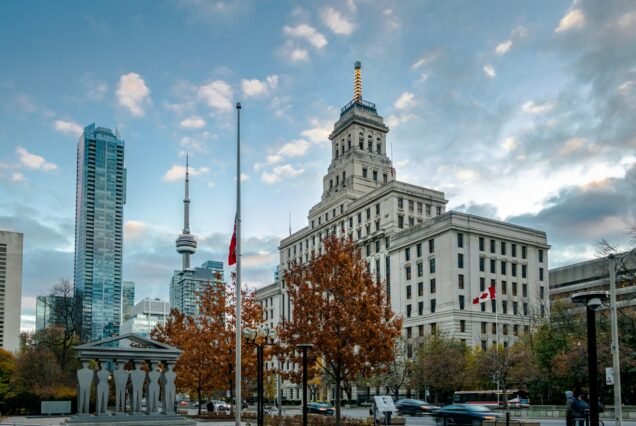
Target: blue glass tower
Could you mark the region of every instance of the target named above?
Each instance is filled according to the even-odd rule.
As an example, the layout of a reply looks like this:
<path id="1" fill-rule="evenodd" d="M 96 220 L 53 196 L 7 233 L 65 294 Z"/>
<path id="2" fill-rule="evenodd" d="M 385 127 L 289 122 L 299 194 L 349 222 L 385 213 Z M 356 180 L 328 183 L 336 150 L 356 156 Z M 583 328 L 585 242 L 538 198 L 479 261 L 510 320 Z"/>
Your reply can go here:
<path id="1" fill-rule="evenodd" d="M 77 160 L 76 211 L 75 240 L 75 258 L 74 279 L 75 291 L 81 303 L 82 332 L 81 337 L 83 341 L 90 341 L 118 335 L 121 318 L 123 230 L 123 208 L 126 197 L 126 170 L 124 166 L 124 141 L 109 129 L 96 126 L 92 124 L 85 128 L 78 142 Z"/>

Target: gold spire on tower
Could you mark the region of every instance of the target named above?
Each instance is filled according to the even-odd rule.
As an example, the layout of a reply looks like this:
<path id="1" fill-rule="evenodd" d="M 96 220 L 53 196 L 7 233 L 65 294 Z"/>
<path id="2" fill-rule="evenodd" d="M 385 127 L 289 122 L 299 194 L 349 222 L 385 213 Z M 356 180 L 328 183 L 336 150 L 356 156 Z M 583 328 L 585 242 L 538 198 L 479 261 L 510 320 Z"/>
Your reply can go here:
<path id="1" fill-rule="evenodd" d="M 360 61 L 356 61 L 354 65 L 354 102 L 358 102 L 362 100 L 362 82 L 361 69 L 361 65 Z"/>

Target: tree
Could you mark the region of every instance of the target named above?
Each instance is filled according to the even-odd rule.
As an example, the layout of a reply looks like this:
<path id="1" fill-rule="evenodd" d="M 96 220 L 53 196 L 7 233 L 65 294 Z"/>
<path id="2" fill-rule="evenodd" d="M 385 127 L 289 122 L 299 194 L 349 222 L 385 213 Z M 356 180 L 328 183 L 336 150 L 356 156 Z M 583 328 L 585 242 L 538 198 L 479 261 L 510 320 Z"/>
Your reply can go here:
<path id="1" fill-rule="evenodd" d="M 13 391 L 13 376 L 14 376 L 16 360 L 13 354 L 3 349 L 0 349 L 0 403 L 9 397 L 10 397 Z"/>
<path id="2" fill-rule="evenodd" d="M 449 338 L 440 333 L 427 336 L 418 350 L 415 365 L 415 377 L 420 383 L 428 385 L 436 403 L 448 401 L 453 392 L 461 387 L 465 370 L 468 349 L 464 343 L 456 339 Z"/>
<path id="3" fill-rule="evenodd" d="M 359 246 L 349 240 L 342 240 L 332 235 L 322 241 L 324 255 L 314 256 L 306 264 L 292 263 L 284 275 L 285 286 L 292 308 L 291 318 L 283 318 L 278 329 L 280 341 L 278 355 L 295 363 L 302 363 L 302 356 L 295 346 L 302 343 L 311 343 L 314 347 L 308 351 L 309 365 L 318 365 L 335 384 L 336 425 L 340 425 L 341 390 L 344 383 L 352 382 L 360 376 L 372 374 L 368 366 L 391 362 L 394 352 L 394 342 L 400 333 L 402 321 L 394 315 L 389 306 L 383 284 L 374 280 L 369 272 L 367 263 L 361 258 Z M 284 371 L 287 377 L 300 381 L 301 371 Z M 317 372 L 311 371 L 312 376 Z"/>
<path id="4" fill-rule="evenodd" d="M 399 399 L 400 389 L 405 386 L 410 386 L 413 378 L 414 363 L 407 357 L 407 341 L 403 338 L 397 338 L 394 347 L 394 353 L 392 358 L 389 362 L 381 364 L 375 367 L 373 375 L 369 380 L 362 384 L 377 387 L 386 387 L 390 393 L 394 396 L 396 400 Z"/>

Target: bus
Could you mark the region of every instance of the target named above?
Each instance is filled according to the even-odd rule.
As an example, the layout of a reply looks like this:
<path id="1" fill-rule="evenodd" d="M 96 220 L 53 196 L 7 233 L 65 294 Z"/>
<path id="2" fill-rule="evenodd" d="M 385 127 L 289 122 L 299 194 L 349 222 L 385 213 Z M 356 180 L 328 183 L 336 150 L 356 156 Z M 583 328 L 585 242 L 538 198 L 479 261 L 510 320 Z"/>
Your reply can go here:
<path id="1" fill-rule="evenodd" d="M 483 405 L 492 408 L 504 407 L 503 390 L 475 390 L 473 391 L 456 391 L 453 396 L 453 403 L 460 403 Z M 511 389 L 506 391 L 508 402 L 508 408 L 528 408 L 530 403 L 527 391 L 518 389 Z"/>

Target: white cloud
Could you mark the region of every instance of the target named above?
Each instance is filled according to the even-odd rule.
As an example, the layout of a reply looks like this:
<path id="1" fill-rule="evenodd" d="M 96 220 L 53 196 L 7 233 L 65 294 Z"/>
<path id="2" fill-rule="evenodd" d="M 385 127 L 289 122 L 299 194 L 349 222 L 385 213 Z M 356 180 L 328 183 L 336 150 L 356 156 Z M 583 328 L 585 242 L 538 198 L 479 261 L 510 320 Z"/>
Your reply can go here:
<path id="1" fill-rule="evenodd" d="M 406 123 L 418 117 L 417 115 L 410 113 L 404 114 L 391 114 L 387 117 L 386 122 L 387 126 L 394 128 L 401 124 Z"/>
<path id="2" fill-rule="evenodd" d="M 560 20 L 559 24 L 555 30 L 556 33 L 572 30 L 576 30 L 580 29 L 585 25 L 586 19 L 584 13 L 579 9 L 572 9 Z"/>
<path id="3" fill-rule="evenodd" d="M 323 143 L 329 141 L 328 137 L 333 129 L 333 125 L 330 121 L 321 122 L 316 119 L 311 119 L 310 122 L 313 127 L 309 129 L 302 131 L 301 135 L 309 139 L 313 143 Z"/>
<path id="4" fill-rule="evenodd" d="M 185 178 L 186 167 L 181 165 L 173 165 L 165 174 L 163 177 L 163 181 L 170 182 L 184 180 Z M 205 174 L 209 173 L 209 169 L 205 167 L 196 168 L 192 167 L 189 167 L 189 174 L 192 176 L 196 176 Z"/>
<path id="5" fill-rule="evenodd" d="M 518 145 L 518 141 L 513 137 L 508 137 L 501 143 L 502 148 L 509 152 L 515 150 Z"/>
<path id="6" fill-rule="evenodd" d="M 485 64 L 483 68 L 484 73 L 489 77 L 492 78 L 496 76 L 496 72 L 494 68 L 491 64 Z"/>
<path id="7" fill-rule="evenodd" d="M 245 182 L 250 180 L 250 178 L 247 174 L 241 173 L 241 182 Z"/>
<path id="8" fill-rule="evenodd" d="M 54 124 L 55 130 L 61 133 L 66 134 L 72 135 L 77 137 L 82 134 L 83 128 L 78 124 L 72 121 L 56 120 Z"/>
<path id="9" fill-rule="evenodd" d="M 15 182 L 24 181 L 25 179 L 24 175 L 22 173 L 18 172 L 13 172 L 10 178 L 11 181 Z"/>
<path id="10" fill-rule="evenodd" d="M 467 169 L 461 169 L 463 170 L 458 170 L 456 173 L 456 177 L 466 183 L 470 183 L 474 182 L 478 180 L 480 176 L 479 173 L 473 170 Z"/>
<path id="11" fill-rule="evenodd" d="M 144 116 L 144 107 L 149 101 L 149 94 L 150 92 L 143 78 L 137 73 L 128 73 L 120 77 L 118 88 L 116 93 L 119 104 L 125 107 L 135 116 Z"/>
<path id="12" fill-rule="evenodd" d="M 206 123 L 201 117 L 196 116 L 192 116 L 181 121 L 180 124 L 181 127 L 191 129 L 198 129 L 203 127 L 207 124 Z"/>
<path id="13" fill-rule="evenodd" d="M 285 177 L 294 177 L 299 175 L 303 173 L 305 169 L 295 169 L 291 164 L 287 164 L 274 167 L 271 172 L 263 172 L 261 177 L 262 181 L 268 184 L 273 184 L 280 181 Z"/>
<path id="14" fill-rule="evenodd" d="M 180 140 L 180 146 L 189 152 L 205 152 L 206 148 L 205 144 L 198 139 L 186 136 Z"/>
<path id="15" fill-rule="evenodd" d="M 411 66 L 412 69 L 416 69 L 421 67 L 434 61 L 438 58 L 439 54 L 438 52 L 434 52 L 426 54 L 422 57 Z"/>
<path id="16" fill-rule="evenodd" d="M 577 151 L 583 147 L 586 143 L 585 139 L 577 138 L 571 138 L 565 142 L 563 146 L 558 150 L 558 155 L 562 156 L 566 156 L 571 154 Z"/>
<path id="17" fill-rule="evenodd" d="M 513 44 L 511 40 L 505 40 L 507 41 L 501 43 L 497 45 L 496 50 L 495 50 L 498 55 L 504 55 L 509 51 Z"/>
<path id="18" fill-rule="evenodd" d="M 549 112 L 554 108 L 554 102 L 548 101 L 542 104 L 538 104 L 533 101 L 528 101 L 523 104 L 522 107 L 523 112 L 531 114 L 541 114 Z"/>
<path id="19" fill-rule="evenodd" d="M 292 50 L 289 54 L 289 59 L 293 62 L 295 62 L 308 61 L 309 57 L 308 55 L 308 51 L 306 49 L 298 48 L 297 48 Z"/>
<path id="20" fill-rule="evenodd" d="M 147 230 L 147 226 L 144 222 L 132 220 L 128 220 L 124 225 L 124 239 L 127 241 L 133 240 L 143 236 Z"/>
<path id="21" fill-rule="evenodd" d="M 232 97 L 233 99 L 233 90 L 229 84 L 222 80 L 216 80 L 198 88 L 198 96 L 210 107 L 218 111 L 231 111 L 233 108 Z"/>
<path id="22" fill-rule="evenodd" d="M 284 26 L 283 30 L 285 34 L 295 38 L 303 39 L 307 41 L 316 48 L 320 49 L 327 45 L 327 40 L 324 35 L 319 32 L 314 28 L 309 25 L 305 24 L 300 24 L 295 27 Z"/>
<path id="23" fill-rule="evenodd" d="M 394 30 L 398 30 L 402 25 L 400 20 L 398 16 L 394 13 L 392 9 L 388 8 L 383 10 L 382 14 L 386 17 L 386 24 L 389 29 Z"/>
<path id="24" fill-rule="evenodd" d="M 400 96 L 395 102 L 394 104 L 395 108 L 399 110 L 406 109 L 411 107 L 415 104 L 414 99 L 414 94 L 409 92 L 405 92 L 400 95 Z"/>
<path id="25" fill-rule="evenodd" d="M 303 156 L 307 151 L 310 145 L 307 141 L 300 139 L 299 140 L 295 140 L 287 143 L 278 151 L 278 155 L 291 157 L 296 156 Z"/>
<path id="26" fill-rule="evenodd" d="M 321 14 L 323 21 L 335 34 L 344 35 L 348 35 L 352 33 L 356 26 L 333 8 L 328 8 L 323 10 Z"/>
<path id="27" fill-rule="evenodd" d="M 57 169 L 58 167 L 56 164 L 48 162 L 42 157 L 31 153 L 19 146 L 16 149 L 16 153 L 18 154 L 21 165 L 27 168 L 40 170 L 45 171 L 52 171 Z"/>
<path id="28" fill-rule="evenodd" d="M 270 75 L 263 81 L 256 79 L 241 79 L 241 88 L 243 93 L 245 97 L 255 97 L 267 95 L 270 91 L 276 88 L 278 84 L 278 75 Z"/>

